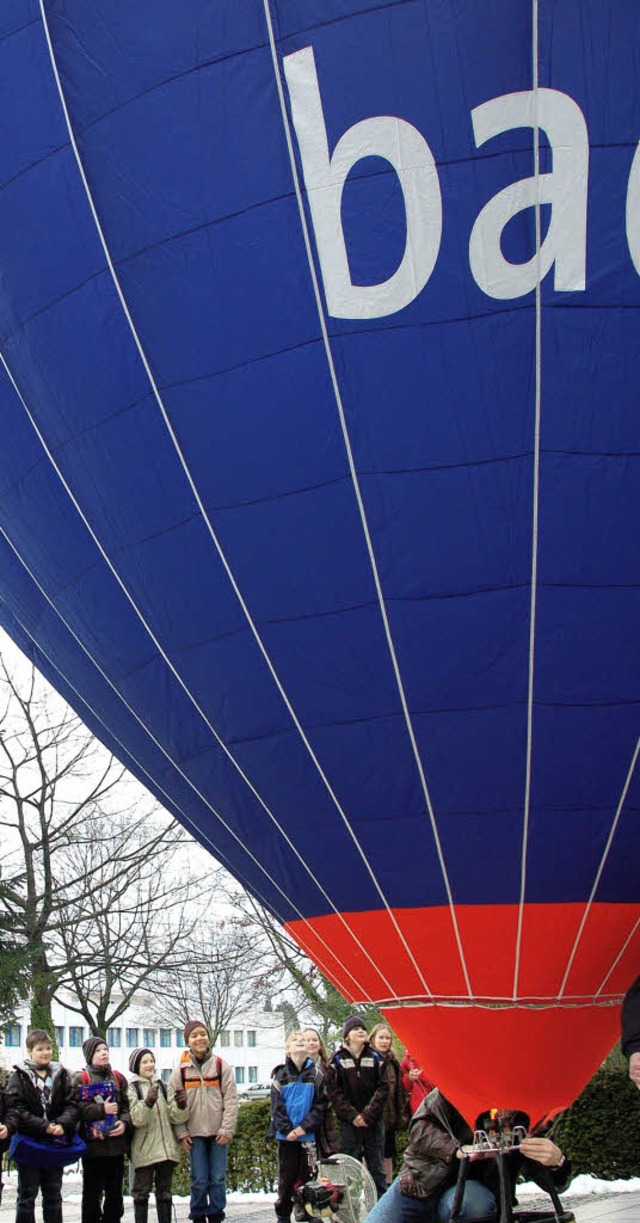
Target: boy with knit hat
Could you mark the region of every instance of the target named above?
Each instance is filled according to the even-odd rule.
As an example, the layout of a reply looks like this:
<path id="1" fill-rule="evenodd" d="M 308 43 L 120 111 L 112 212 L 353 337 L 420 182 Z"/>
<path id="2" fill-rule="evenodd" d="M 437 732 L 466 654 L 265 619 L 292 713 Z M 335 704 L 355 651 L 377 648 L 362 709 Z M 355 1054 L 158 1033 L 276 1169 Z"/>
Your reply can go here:
<path id="1" fill-rule="evenodd" d="M 79 1098 L 82 1130 L 87 1147 L 83 1160 L 82 1223 L 118 1223 L 124 1212 L 122 1187 L 124 1163 L 131 1123 L 128 1107 L 128 1085 L 124 1076 L 110 1067 L 108 1046 L 101 1037 L 89 1037 L 82 1046 L 87 1068 L 73 1076 Z"/>
<path id="2" fill-rule="evenodd" d="M 173 1126 L 187 1120 L 186 1093 L 182 1087 L 176 1091 L 170 1084 L 168 1089 L 163 1082 L 155 1079 L 155 1057 L 150 1048 L 137 1048 L 130 1054 L 129 1069 L 132 1074 L 128 1092 L 129 1106 L 133 1129 L 130 1158 L 134 1171 L 132 1191 L 135 1223 L 147 1223 L 149 1198 L 154 1181 L 158 1223 L 171 1223 L 172 1209 L 172 1184 L 175 1167 L 179 1160 L 179 1149 Z"/>
<path id="3" fill-rule="evenodd" d="M 213 1053 L 206 1024 L 200 1020 L 187 1022 L 183 1031 L 187 1046 L 172 1072 L 170 1083 L 176 1092 L 183 1087 L 186 1093 L 187 1120 L 175 1128 L 184 1150 L 189 1152 L 191 1172 L 191 1200 L 189 1217 L 193 1220 L 209 1219 L 209 1223 L 221 1223 L 225 1217 L 226 1189 L 227 1146 L 235 1134 L 238 1104 L 234 1072 L 227 1062 Z"/>
<path id="4" fill-rule="evenodd" d="M 340 1121 L 340 1151 L 361 1160 L 364 1156 L 380 1198 L 387 1188 L 383 1162 L 384 1140 L 383 1113 L 388 1091 L 384 1062 L 380 1054 L 369 1044 L 365 1020 L 356 1014 L 345 1021 L 343 1032 L 343 1044 L 334 1055 L 327 1070 L 326 1083 L 327 1095 Z"/>

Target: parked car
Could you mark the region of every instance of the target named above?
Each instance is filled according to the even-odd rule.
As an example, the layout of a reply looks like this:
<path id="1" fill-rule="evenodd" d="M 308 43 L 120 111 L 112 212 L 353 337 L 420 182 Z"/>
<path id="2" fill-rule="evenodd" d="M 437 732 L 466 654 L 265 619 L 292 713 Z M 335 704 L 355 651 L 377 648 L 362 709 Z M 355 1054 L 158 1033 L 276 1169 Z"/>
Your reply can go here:
<path id="1" fill-rule="evenodd" d="M 249 1086 L 238 1089 L 239 1102 L 248 1102 L 254 1100 L 262 1100 L 270 1098 L 270 1084 L 250 1084 Z"/>

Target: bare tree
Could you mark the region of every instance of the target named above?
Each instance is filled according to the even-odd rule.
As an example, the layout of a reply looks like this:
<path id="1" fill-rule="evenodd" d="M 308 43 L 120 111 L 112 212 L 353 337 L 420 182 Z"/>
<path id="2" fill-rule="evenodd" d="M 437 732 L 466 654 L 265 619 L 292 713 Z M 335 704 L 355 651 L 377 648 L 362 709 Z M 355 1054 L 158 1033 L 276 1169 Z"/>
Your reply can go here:
<path id="1" fill-rule="evenodd" d="M 182 973 L 164 970 L 159 974 L 156 1006 L 157 1018 L 182 1026 L 187 1018 L 200 1018 L 205 1021 L 214 1042 L 233 1017 L 260 1002 L 262 993 L 261 977 L 264 964 L 265 946 L 258 929 L 245 918 L 232 916 L 216 922 L 199 922 L 196 937 L 191 941 Z"/>
<path id="2" fill-rule="evenodd" d="M 193 885 L 184 860 L 184 835 L 174 823 L 159 825 L 147 816 L 134 823 L 127 818 L 98 815 L 87 821 L 83 832 L 95 830 L 96 835 L 72 844 L 74 859 L 63 864 L 72 876 L 61 911 L 56 943 L 62 952 L 58 989 L 66 985 L 75 995 L 75 1003 L 65 997 L 65 1006 L 82 1014 L 92 1032 L 103 1036 L 142 989 L 158 989 L 161 976 L 182 972 L 201 917 L 193 899 Z M 92 892 L 86 893 L 85 880 L 92 879 Z"/>
<path id="3" fill-rule="evenodd" d="M 75 989 L 90 1028 L 101 1033 L 127 1003 L 115 1002 L 116 995 L 128 996 L 163 963 L 170 964 L 179 942 L 191 928 L 187 914 L 190 882 L 181 875 L 172 881 L 168 866 L 189 838 L 168 815 L 158 818 L 152 800 L 124 778 L 124 771 L 31 667 L 11 668 L 0 656 L 0 817 L 3 887 L 0 893 L 0 922 L 3 911 L 19 943 L 29 947 L 33 1025 L 51 1027 L 51 999 L 63 984 Z"/>
<path id="4" fill-rule="evenodd" d="M 307 956 L 272 915 L 247 893 L 233 892 L 233 899 L 238 910 L 251 925 L 257 938 L 259 932 L 263 944 L 262 971 L 256 983 L 258 992 L 267 997 L 271 1006 L 286 1011 L 289 1004 L 295 1012 L 306 1012 L 320 1031 L 325 1040 L 331 1038 L 353 1011 L 353 1007 Z M 371 1027 L 382 1020 L 381 1014 L 374 1008 L 367 1006 L 360 1008 Z"/>

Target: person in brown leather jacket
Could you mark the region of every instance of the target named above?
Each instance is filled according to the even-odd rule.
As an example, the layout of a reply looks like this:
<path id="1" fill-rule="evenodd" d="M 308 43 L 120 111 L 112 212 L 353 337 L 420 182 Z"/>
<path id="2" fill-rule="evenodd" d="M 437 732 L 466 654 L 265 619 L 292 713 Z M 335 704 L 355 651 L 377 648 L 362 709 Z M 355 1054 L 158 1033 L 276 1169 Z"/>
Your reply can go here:
<path id="1" fill-rule="evenodd" d="M 400 1175 L 367 1217 L 366 1223 L 448 1223 L 459 1168 L 458 1155 L 461 1145 L 473 1141 L 473 1133 L 464 1119 L 438 1090 L 434 1089 L 421 1103 L 410 1125 L 409 1140 Z M 571 1178 L 571 1166 L 559 1147 L 548 1137 L 527 1137 L 509 1157 L 513 1184 L 521 1172 L 544 1188 L 545 1169 L 550 1170 L 556 1189 L 563 1190 Z M 483 1219 L 497 1214 L 498 1176 L 495 1158 L 472 1159 L 460 1215 L 463 1220 Z"/>

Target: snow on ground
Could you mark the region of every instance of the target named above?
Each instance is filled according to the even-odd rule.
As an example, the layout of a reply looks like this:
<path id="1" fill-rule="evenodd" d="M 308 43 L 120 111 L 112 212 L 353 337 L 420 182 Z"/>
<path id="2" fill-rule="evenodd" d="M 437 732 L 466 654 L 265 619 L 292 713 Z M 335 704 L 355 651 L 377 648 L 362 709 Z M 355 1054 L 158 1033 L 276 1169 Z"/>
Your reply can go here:
<path id="1" fill-rule="evenodd" d="M 575 1177 L 564 1192 L 563 1197 L 574 1198 L 594 1196 L 607 1197 L 620 1193 L 640 1191 L 640 1177 L 633 1178 L 626 1180 L 602 1180 L 587 1174 L 582 1174 Z M 518 1198 L 534 1197 L 540 1195 L 540 1188 L 534 1182 L 527 1182 L 517 1187 Z"/>
<path id="2" fill-rule="evenodd" d="M 575 1177 L 568 1188 L 562 1195 L 567 1204 L 580 1200 L 599 1198 L 603 1200 L 619 1195 L 640 1191 L 640 1177 L 623 1180 L 603 1180 L 587 1174 L 582 1174 Z M 228 1192 L 228 1202 L 239 1206 L 262 1205 L 272 1205 L 276 1198 L 276 1193 L 256 1192 L 247 1193 L 237 1192 Z M 64 1200 L 70 1202 L 81 1202 L 81 1172 L 73 1168 L 65 1170 L 64 1183 Z M 546 1196 L 534 1182 L 528 1182 L 518 1186 L 517 1195 L 523 1205 L 533 1205 L 535 1200 L 546 1200 Z M 174 1195 L 174 1201 L 188 1203 L 189 1198 Z M 132 1199 L 125 1196 L 125 1201 L 128 1205 Z"/>

